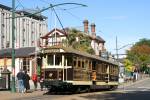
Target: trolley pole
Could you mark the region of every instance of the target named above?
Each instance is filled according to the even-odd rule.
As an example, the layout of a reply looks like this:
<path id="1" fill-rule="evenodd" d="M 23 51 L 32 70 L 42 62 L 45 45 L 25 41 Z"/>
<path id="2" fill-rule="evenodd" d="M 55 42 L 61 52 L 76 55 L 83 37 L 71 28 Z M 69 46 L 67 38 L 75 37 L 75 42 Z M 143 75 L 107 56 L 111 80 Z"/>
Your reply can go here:
<path id="1" fill-rule="evenodd" d="M 15 50 L 14 46 L 15 38 L 15 21 L 14 23 L 15 17 L 15 0 L 12 0 L 12 79 L 11 86 L 11 90 L 14 94 L 16 92 L 15 79 Z"/>

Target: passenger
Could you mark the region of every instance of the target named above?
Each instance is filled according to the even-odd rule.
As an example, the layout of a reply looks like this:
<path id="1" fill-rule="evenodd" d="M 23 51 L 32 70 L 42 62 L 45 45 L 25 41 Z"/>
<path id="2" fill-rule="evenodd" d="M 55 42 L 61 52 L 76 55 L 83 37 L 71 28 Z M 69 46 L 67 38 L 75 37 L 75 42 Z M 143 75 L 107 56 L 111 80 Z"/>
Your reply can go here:
<path id="1" fill-rule="evenodd" d="M 23 70 L 21 70 L 17 73 L 18 85 L 18 92 L 23 93 L 24 93 L 24 86 L 23 79 L 25 74 L 21 71 Z"/>
<path id="2" fill-rule="evenodd" d="M 27 73 L 27 71 L 25 71 L 24 80 L 24 86 L 26 90 L 24 91 L 27 92 L 30 88 L 30 84 L 29 83 L 30 77 Z"/>

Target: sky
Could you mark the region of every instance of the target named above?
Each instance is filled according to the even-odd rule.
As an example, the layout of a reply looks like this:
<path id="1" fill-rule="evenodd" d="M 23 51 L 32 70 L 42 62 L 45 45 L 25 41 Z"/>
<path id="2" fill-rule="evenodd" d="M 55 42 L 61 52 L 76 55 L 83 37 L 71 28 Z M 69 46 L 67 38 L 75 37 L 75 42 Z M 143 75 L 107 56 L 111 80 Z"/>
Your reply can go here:
<path id="1" fill-rule="evenodd" d="M 141 39 L 143 38 L 150 39 L 150 8 L 149 3 L 150 5 L 150 0 L 16 0 L 16 9 L 34 9 L 38 7 L 39 9 L 45 8 L 49 6 L 49 3 L 53 4 L 68 3 L 77 3 L 87 5 L 87 7 L 85 7 L 74 5 L 65 5 L 57 7 L 55 9 L 60 19 L 63 26 L 64 27 L 70 27 L 83 28 L 83 20 L 87 19 L 89 22 L 89 24 L 94 23 L 96 24 L 96 34 L 100 36 L 106 41 L 105 46 L 107 50 L 113 54 L 117 53 L 116 52 L 116 36 L 117 38 L 118 44 L 117 42 L 118 48 L 125 47 L 117 51 L 120 54 L 124 54 L 126 50 L 127 50 L 133 45 L 127 45 L 129 44 L 133 44 L 137 42 Z M 60 24 L 57 19 L 56 23 L 55 25 L 54 19 L 55 21 L 54 13 L 50 9 L 42 13 L 43 15 L 48 17 L 48 24 L 49 30 L 50 30 L 56 26 L 57 27 L 61 28 Z M 12 3 L 12 0 L 0 0 L 0 3 L 11 7 Z"/>

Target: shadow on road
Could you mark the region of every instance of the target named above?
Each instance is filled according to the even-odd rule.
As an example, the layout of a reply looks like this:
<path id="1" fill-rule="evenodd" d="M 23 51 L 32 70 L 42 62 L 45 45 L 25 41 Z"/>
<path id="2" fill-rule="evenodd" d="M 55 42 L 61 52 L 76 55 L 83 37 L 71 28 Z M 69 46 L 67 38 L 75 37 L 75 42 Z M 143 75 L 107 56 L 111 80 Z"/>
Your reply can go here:
<path id="1" fill-rule="evenodd" d="M 134 92 L 125 93 L 121 93 L 117 92 L 115 93 L 109 92 L 111 93 L 97 94 L 92 94 L 84 96 L 79 96 L 82 98 L 89 100 L 150 100 L 150 91 L 132 91 Z"/>

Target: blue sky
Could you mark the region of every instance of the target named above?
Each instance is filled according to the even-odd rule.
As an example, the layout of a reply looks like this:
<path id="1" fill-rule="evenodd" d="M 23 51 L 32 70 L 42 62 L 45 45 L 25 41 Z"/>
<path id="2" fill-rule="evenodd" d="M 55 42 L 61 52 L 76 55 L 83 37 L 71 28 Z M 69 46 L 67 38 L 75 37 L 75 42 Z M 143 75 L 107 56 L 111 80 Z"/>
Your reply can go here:
<path id="1" fill-rule="evenodd" d="M 37 6 L 40 8 L 47 7 L 49 6 L 48 2 L 55 4 L 67 2 L 72 2 L 85 4 L 89 7 L 81 7 L 73 5 L 69 5 L 61 6 L 61 9 L 69 9 L 66 11 L 62 10 L 60 10 L 60 6 L 56 8 L 56 11 L 60 18 L 64 27 L 69 27 L 67 26 L 74 27 L 79 27 L 84 25 L 82 23 L 84 19 L 88 19 L 90 24 L 91 23 L 95 23 L 96 25 L 96 30 L 97 34 L 101 36 L 106 42 L 105 45 L 108 51 L 111 51 L 113 55 L 114 54 L 116 45 L 115 40 L 116 42 L 116 35 L 118 39 L 118 48 L 119 48 L 127 44 L 135 43 L 135 42 L 139 41 L 139 39 L 145 38 L 150 39 L 150 8 L 149 3 L 150 5 L 150 0 L 16 0 L 16 5 L 18 5 L 17 9 L 28 8 L 36 8 Z M 49 30 L 54 27 L 54 14 L 50 11 L 52 10 L 49 10 L 42 13 L 49 18 L 48 22 L 49 28 Z M 0 3 L 8 6 L 12 6 L 11 5 L 12 0 L 0 0 Z M 128 46 L 118 51 L 120 52 L 118 53 L 125 53 L 123 52 L 131 46 Z M 57 21 L 57 27 L 60 27 L 59 23 Z M 68 8 L 73 8 L 75 9 L 70 9 Z"/>

